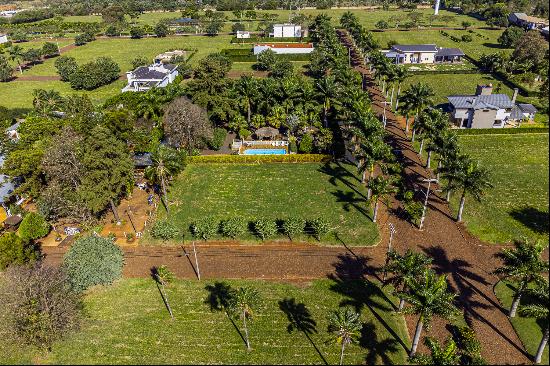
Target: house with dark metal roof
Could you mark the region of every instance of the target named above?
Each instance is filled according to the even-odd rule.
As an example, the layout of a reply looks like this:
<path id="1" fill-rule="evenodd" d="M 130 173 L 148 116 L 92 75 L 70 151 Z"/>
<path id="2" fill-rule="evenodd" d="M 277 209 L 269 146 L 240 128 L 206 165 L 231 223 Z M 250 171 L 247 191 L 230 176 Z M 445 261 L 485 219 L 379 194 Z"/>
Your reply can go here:
<path id="1" fill-rule="evenodd" d="M 447 97 L 451 112 L 451 119 L 454 124 L 461 128 L 503 128 L 506 124 L 523 120 L 527 117 L 533 119 L 536 112 L 536 108 L 529 104 L 516 103 L 518 89 L 514 89 L 514 93 L 511 99 L 507 94 L 492 94 L 493 87 L 491 83 L 487 85 L 478 85 L 475 95 L 453 95 Z"/>
<path id="2" fill-rule="evenodd" d="M 393 59 L 396 64 L 422 64 L 445 63 L 455 63 L 462 62 L 462 57 L 465 55 L 462 50 L 455 48 L 445 48 L 439 47 L 434 44 L 420 44 L 416 45 L 393 45 L 390 50 L 385 50 L 381 52 L 387 57 Z"/>
<path id="3" fill-rule="evenodd" d="M 549 25 L 548 19 L 541 18 L 530 16 L 525 13 L 511 13 L 508 18 L 510 24 L 525 28 L 527 30 L 537 29 L 541 29 Z"/>
<path id="4" fill-rule="evenodd" d="M 177 65 L 171 64 L 156 63 L 148 66 L 142 66 L 132 71 L 126 73 L 127 77 L 128 83 L 122 90 L 122 92 L 131 91 L 146 91 L 155 87 L 164 87 L 173 82 L 178 75 Z"/>

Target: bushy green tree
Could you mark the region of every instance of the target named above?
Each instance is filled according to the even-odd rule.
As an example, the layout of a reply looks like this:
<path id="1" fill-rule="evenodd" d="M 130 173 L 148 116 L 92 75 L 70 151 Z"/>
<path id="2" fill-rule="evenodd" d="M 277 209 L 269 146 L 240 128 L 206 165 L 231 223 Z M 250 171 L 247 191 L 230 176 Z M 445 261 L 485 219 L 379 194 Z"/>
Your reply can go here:
<path id="1" fill-rule="evenodd" d="M 302 137 L 299 144 L 298 151 L 301 153 L 305 153 L 307 154 L 312 152 L 313 148 L 313 139 L 311 135 L 306 133 Z"/>
<path id="2" fill-rule="evenodd" d="M 33 212 L 29 212 L 23 219 L 20 225 L 19 230 L 20 237 L 24 240 L 33 240 L 41 238 L 45 236 L 49 233 L 50 229 L 50 225 L 46 221 L 46 220 L 41 214 Z"/>
<path id="3" fill-rule="evenodd" d="M 42 47 L 42 48 L 41 52 L 43 56 L 48 57 L 53 57 L 59 55 L 59 50 L 57 45 L 51 42 L 46 42 Z"/>
<path id="4" fill-rule="evenodd" d="M 132 39 L 142 39 L 145 33 L 143 28 L 139 27 L 132 27 L 130 30 L 130 35 Z"/>
<path id="5" fill-rule="evenodd" d="M 300 234 L 304 232 L 304 230 L 306 223 L 304 219 L 295 216 L 291 216 L 283 220 L 282 227 L 284 234 L 288 236 L 292 240 L 295 236 Z"/>
<path id="6" fill-rule="evenodd" d="M 260 53 L 257 57 L 257 61 L 255 65 L 255 66 L 258 70 L 267 71 L 271 70 L 277 61 L 275 52 L 270 49 L 269 49 Z"/>
<path id="7" fill-rule="evenodd" d="M 160 22 L 155 26 L 154 31 L 157 37 L 165 37 L 167 36 L 169 31 L 167 26 L 164 22 Z"/>
<path id="8" fill-rule="evenodd" d="M 104 85 L 106 85 L 119 78 L 120 70 L 120 66 L 109 57 L 100 57 L 94 61 L 92 61 L 80 66 L 70 75 L 69 80 L 73 89 L 77 89 L 92 90 Z"/>
<path id="9" fill-rule="evenodd" d="M 21 265 L 36 260 L 40 254 L 33 245 L 23 240 L 14 233 L 6 232 L 0 238 L 0 271 L 11 265 Z"/>
<path id="10" fill-rule="evenodd" d="M 143 56 L 137 56 L 131 61 L 133 69 L 135 69 L 141 66 L 146 66 L 150 64 L 150 60 Z"/>
<path id="11" fill-rule="evenodd" d="M 515 48 L 519 39 L 523 36 L 525 32 L 521 27 L 512 26 L 505 29 L 501 35 L 499 36 L 498 41 L 502 46 L 509 48 Z"/>
<path id="12" fill-rule="evenodd" d="M 151 229 L 151 233 L 152 237 L 157 239 L 161 239 L 165 241 L 176 238 L 180 233 L 178 229 L 171 222 L 167 221 L 156 221 Z"/>
<path id="13" fill-rule="evenodd" d="M 389 23 L 383 20 L 379 20 L 375 25 L 376 28 L 379 29 L 388 29 L 389 27 Z"/>
<path id="14" fill-rule="evenodd" d="M 219 228 L 219 221 L 212 217 L 206 217 L 195 221 L 191 226 L 191 230 L 193 235 L 206 241 L 214 236 L 218 232 Z"/>
<path id="15" fill-rule="evenodd" d="M 64 256 L 63 265 L 67 273 L 70 284 L 75 290 L 80 292 L 85 290 L 94 285 L 105 285 L 110 284 L 121 277 L 124 260 L 122 251 L 118 245 L 111 239 L 105 238 L 98 236 L 89 236 L 78 239 Z"/>
<path id="16" fill-rule="evenodd" d="M 278 233 L 278 229 L 277 225 L 275 221 L 270 219 L 258 219 L 254 221 L 254 229 L 257 235 L 263 240 L 270 238 L 274 236 Z"/>
<path id="17" fill-rule="evenodd" d="M 13 70 L 12 66 L 8 63 L 8 61 L 5 56 L 1 55 L 0 56 L 0 82 L 5 82 L 11 80 L 13 76 Z"/>
<path id="18" fill-rule="evenodd" d="M 61 56 L 57 58 L 54 64 L 61 79 L 61 81 L 70 81 L 71 75 L 75 73 L 78 69 L 78 65 L 75 58 L 70 56 Z"/>
<path id="19" fill-rule="evenodd" d="M 225 220 L 221 221 L 220 226 L 220 230 L 223 235 L 234 239 L 244 234 L 247 230 L 248 222 L 241 217 L 235 217 Z"/>
<path id="20" fill-rule="evenodd" d="M 316 239 L 320 241 L 322 236 L 326 235 L 330 230 L 330 226 L 329 222 L 325 219 L 321 217 L 319 217 L 308 221 L 308 225 L 311 229 Z"/>

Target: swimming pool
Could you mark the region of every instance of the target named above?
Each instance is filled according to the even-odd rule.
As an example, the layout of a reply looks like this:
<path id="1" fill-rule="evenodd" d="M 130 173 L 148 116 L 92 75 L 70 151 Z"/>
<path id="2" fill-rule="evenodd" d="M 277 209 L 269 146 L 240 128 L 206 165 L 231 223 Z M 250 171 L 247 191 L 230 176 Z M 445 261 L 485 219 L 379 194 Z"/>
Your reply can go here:
<path id="1" fill-rule="evenodd" d="M 287 153 L 285 149 L 246 149 L 243 154 L 246 155 L 282 155 Z"/>

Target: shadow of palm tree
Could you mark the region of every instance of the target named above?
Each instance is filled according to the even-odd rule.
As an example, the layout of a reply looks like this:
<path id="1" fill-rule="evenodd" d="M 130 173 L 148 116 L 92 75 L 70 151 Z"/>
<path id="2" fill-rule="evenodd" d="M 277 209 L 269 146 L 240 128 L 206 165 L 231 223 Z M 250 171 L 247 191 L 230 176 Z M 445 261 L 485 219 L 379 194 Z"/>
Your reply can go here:
<path id="1" fill-rule="evenodd" d="M 379 271 L 379 268 L 367 265 L 370 258 L 363 256 L 353 256 L 347 253 L 338 256 L 338 262 L 334 263 L 335 273 L 328 276 L 335 282 L 330 289 L 347 297 L 340 304 L 340 306 L 352 306 L 359 312 L 366 308 L 368 308 L 375 318 L 391 335 L 396 342 L 407 352 L 408 347 L 395 331 L 394 331 L 380 314 L 380 312 L 391 312 L 396 308 L 394 304 L 378 286 L 366 278 L 366 274 L 373 275 Z"/>
<path id="2" fill-rule="evenodd" d="M 370 322 L 363 324 L 361 331 L 361 335 L 359 341 L 360 346 L 367 349 L 368 353 L 365 359 L 365 363 L 368 365 L 381 364 L 393 364 L 396 362 L 390 357 L 390 355 L 399 351 L 399 343 L 394 339 L 387 338 L 379 341 L 379 333 L 376 332 L 376 327 L 374 323 Z"/>
<path id="3" fill-rule="evenodd" d="M 527 207 L 517 208 L 513 209 L 509 214 L 514 219 L 538 234 L 549 234 L 549 224 L 550 220 L 549 216 L 549 212 L 542 211 L 534 207 L 526 206 Z"/>
<path id="4" fill-rule="evenodd" d="M 359 212 L 368 218 L 371 218 L 368 213 L 367 210 L 360 206 L 361 203 L 366 206 L 366 199 L 359 197 L 353 192 L 349 191 L 345 192 L 341 190 L 338 190 L 330 193 L 336 197 L 338 203 L 343 203 L 343 209 L 347 212 L 349 212 L 351 207 L 355 208 Z"/>
<path id="5" fill-rule="evenodd" d="M 223 311 L 232 324 L 238 334 L 245 345 L 247 345 L 246 341 L 243 335 L 237 326 L 227 310 L 232 294 L 233 290 L 230 285 L 224 282 L 215 282 L 214 284 L 210 284 L 204 287 L 206 291 L 207 289 L 208 295 L 204 303 L 209 305 L 211 311 Z"/>
<path id="6" fill-rule="evenodd" d="M 286 330 L 290 333 L 296 330 L 303 332 L 306 337 L 312 345 L 325 365 L 328 365 L 327 361 L 310 336 L 310 335 L 317 332 L 317 328 L 316 330 L 317 323 L 312 317 L 310 312 L 307 308 L 304 303 L 296 303 L 295 298 L 286 298 L 278 302 L 280 310 L 284 312 L 288 319 L 289 323 Z"/>
<path id="7" fill-rule="evenodd" d="M 167 311 L 170 313 L 170 307 L 166 298 L 161 288 L 161 284 L 159 281 L 158 272 L 158 268 L 155 266 L 150 268 L 150 275 L 151 277 L 155 282 L 160 295 L 163 301 L 164 306 L 165 306 Z"/>

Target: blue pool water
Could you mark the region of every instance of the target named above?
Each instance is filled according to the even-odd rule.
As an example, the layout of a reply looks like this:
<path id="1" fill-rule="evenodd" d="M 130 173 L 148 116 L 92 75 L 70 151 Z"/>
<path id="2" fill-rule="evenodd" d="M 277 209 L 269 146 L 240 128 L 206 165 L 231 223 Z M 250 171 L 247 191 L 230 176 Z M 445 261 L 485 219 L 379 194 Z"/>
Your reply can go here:
<path id="1" fill-rule="evenodd" d="M 248 149 L 244 151 L 244 155 L 281 155 L 286 154 L 286 149 Z"/>

